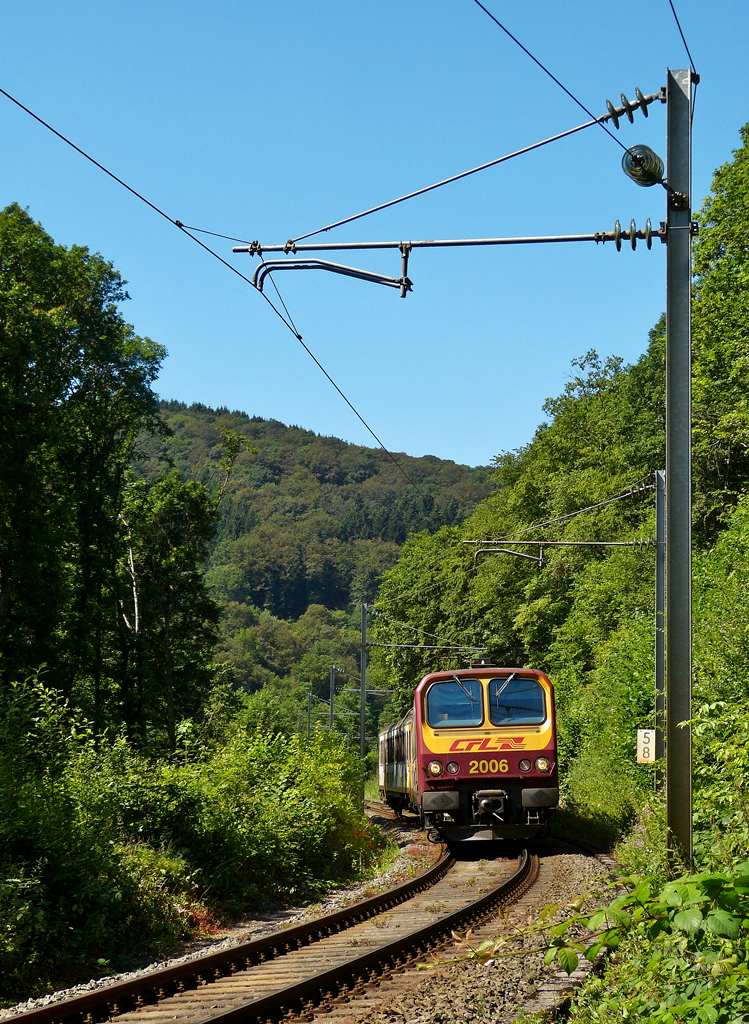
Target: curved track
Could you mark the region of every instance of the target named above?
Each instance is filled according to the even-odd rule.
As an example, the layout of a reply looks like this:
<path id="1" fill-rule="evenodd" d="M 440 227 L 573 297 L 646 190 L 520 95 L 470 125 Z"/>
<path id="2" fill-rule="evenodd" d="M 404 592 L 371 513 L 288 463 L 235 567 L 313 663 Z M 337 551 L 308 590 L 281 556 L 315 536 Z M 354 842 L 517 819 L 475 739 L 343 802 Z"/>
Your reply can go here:
<path id="1" fill-rule="evenodd" d="M 398 971 L 451 939 L 451 933 L 473 927 L 516 899 L 533 883 L 538 871 L 538 859 L 524 851 L 516 862 L 485 862 L 457 861 L 447 852 L 429 871 L 389 892 L 328 916 L 204 957 L 17 1016 L 13 1020 L 19 1024 L 92 1024 L 118 1017 L 118 1024 L 197 1024 L 213 1020 L 218 1024 L 266 1024 L 323 1011 Z"/>

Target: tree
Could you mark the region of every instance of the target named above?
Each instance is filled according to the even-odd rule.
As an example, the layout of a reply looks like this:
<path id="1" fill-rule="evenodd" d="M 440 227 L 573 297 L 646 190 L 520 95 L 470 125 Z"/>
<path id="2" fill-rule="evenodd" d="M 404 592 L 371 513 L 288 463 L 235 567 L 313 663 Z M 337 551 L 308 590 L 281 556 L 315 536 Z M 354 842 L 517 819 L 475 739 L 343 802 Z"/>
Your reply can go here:
<path id="1" fill-rule="evenodd" d="M 120 562 L 119 626 L 127 658 L 123 658 L 121 681 L 124 711 L 129 729 L 143 740 L 148 725 L 165 731 L 170 751 L 176 750 L 177 719 L 196 716 L 206 695 L 212 676 L 210 661 L 218 619 L 218 607 L 209 595 L 203 568 L 217 519 L 217 506 L 205 487 L 195 481 L 183 481 L 175 469 L 151 484 L 139 479 L 128 486 L 120 518 L 126 543 L 126 555 Z"/>
<path id="2" fill-rule="evenodd" d="M 59 246 L 15 203 L 0 213 L 0 543 L 0 653 L 6 678 L 21 677 L 44 661 L 50 668 L 49 682 L 88 707 L 98 729 L 101 725 L 105 662 L 115 623 L 111 614 L 116 586 L 120 511 L 125 473 L 134 455 L 139 433 L 159 429 L 158 405 L 151 387 L 166 352 L 149 339 L 137 337 L 118 311 L 118 304 L 127 297 L 122 279 L 109 262 L 84 248 Z"/>
<path id="3" fill-rule="evenodd" d="M 734 154 L 734 159 L 715 171 L 711 193 L 699 214 L 700 232 L 694 248 L 695 287 L 693 309 L 693 339 L 695 354 L 693 378 L 693 447 L 696 486 L 695 515 L 698 537 L 709 541 L 715 538 L 717 529 L 726 525 L 728 511 L 735 505 L 749 475 L 749 400 L 746 395 L 749 370 L 749 252 L 746 241 L 749 231 L 749 124 L 741 130 L 743 144 Z"/>

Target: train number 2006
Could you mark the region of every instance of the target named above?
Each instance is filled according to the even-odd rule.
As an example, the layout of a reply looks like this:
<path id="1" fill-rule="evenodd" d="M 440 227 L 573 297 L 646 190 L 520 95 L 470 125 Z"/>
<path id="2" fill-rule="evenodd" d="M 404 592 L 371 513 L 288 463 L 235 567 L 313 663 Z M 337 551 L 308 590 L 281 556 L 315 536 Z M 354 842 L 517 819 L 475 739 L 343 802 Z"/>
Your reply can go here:
<path id="1" fill-rule="evenodd" d="M 509 769 L 509 765 L 506 759 L 497 760 L 493 759 L 490 760 L 471 760 L 469 763 L 469 774 L 494 774 L 507 773 Z"/>

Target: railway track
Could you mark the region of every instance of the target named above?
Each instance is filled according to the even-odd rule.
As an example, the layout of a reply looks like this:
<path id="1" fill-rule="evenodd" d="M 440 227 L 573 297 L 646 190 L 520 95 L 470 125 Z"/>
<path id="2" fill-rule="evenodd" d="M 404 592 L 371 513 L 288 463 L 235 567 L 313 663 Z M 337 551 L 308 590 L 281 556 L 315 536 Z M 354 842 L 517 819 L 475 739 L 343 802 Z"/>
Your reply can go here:
<path id="1" fill-rule="evenodd" d="M 117 1018 L 117 1024 L 205 1024 L 275 1024 L 281 1020 L 313 1019 L 385 980 L 451 939 L 451 933 L 476 926 L 519 898 L 533 883 L 538 872 L 538 859 L 524 850 L 516 861 L 457 860 L 447 852 L 426 873 L 384 894 L 326 916 L 235 947 L 16 1016 L 13 1024 L 97 1024 Z"/>

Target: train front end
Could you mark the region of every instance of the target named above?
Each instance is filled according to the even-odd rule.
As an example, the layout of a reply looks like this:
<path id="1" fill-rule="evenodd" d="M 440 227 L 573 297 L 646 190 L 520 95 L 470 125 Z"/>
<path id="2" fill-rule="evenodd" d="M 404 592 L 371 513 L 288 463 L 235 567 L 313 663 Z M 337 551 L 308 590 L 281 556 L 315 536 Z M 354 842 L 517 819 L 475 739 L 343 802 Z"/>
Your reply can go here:
<path id="1" fill-rule="evenodd" d="M 531 839 L 545 830 L 559 800 L 553 686 L 540 670 L 483 667 L 428 675 L 416 686 L 413 723 L 416 751 L 414 796 L 431 837 L 452 840 Z"/>

